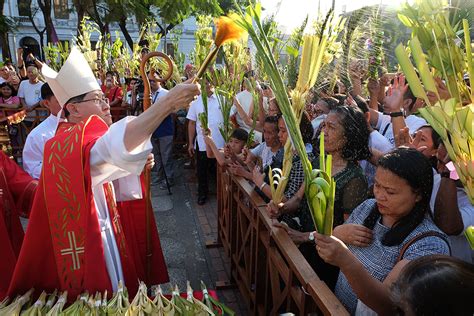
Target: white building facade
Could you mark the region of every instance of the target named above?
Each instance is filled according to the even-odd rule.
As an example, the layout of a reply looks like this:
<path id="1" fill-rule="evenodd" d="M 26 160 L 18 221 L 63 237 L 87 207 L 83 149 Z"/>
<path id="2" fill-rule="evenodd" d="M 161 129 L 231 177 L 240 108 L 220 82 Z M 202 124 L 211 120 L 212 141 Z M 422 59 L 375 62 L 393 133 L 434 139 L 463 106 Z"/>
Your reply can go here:
<path id="1" fill-rule="evenodd" d="M 40 48 L 40 36 L 35 30 L 28 16 L 27 1 L 21 0 L 6 0 L 4 7 L 4 15 L 12 18 L 17 24 L 17 30 L 9 34 L 10 51 L 12 55 L 13 63 L 17 60 L 16 52 L 18 48 L 27 46 L 35 55 L 39 56 Z M 54 27 L 59 41 L 63 42 L 68 41 L 70 45 L 77 32 L 77 14 L 73 11 L 74 6 L 71 0 L 52 0 L 52 8 L 51 13 Z M 181 30 L 181 35 L 178 50 L 186 55 L 186 62 L 189 62 L 189 54 L 194 47 L 195 40 L 194 35 L 196 28 L 196 22 L 193 16 L 174 28 Z M 45 26 L 43 15 L 37 4 L 36 0 L 33 0 L 31 6 L 30 10 L 36 13 L 33 18 L 38 29 L 42 30 Z M 127 28 L 135 43 L 139 35 L 139 27 L 136 22 L 134 17 L 129 17 L 127 23 Z M 109 27 L 112 39 L 119 35 L 124 45 L 127 45 L 124 37 L 116 23 L 111 23 Z M 162 50 L 165 42 L 169 51 L 171 45 L 170 41 L 163 38 L 160 45 Z M 91 43 L 98 40 L 99 34 L 92 34 L 91 39 Z M 45 32 L 43 45 L 47 46 Z"/>

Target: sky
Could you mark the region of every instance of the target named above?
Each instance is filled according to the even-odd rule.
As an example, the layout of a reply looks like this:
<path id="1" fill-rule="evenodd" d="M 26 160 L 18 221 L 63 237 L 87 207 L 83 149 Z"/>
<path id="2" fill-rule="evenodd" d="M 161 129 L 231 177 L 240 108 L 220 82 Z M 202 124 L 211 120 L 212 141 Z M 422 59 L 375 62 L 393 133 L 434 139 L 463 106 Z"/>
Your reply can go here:
<path id="1" fill-rule="evenodd" d="M 291 30 L 299 26 L 308 13 L 310 20 L 314 19 L 318 11 L 318 5 L 323 14 L 331 8 L 332 0 L 261 0 L 262 7 L 266 9 L 262 14 L 264 17 L 277 13 L 276 18 L 285 33 L 291 33 Z M 345 10 L 346 12 L 355 10 L 364 6 L 380 4 L 386 4 L 392 6 L 396 6 L 405 1 L 403 0 L 335 0 L 335 9 L 336 13 L 341 13 Z"/>

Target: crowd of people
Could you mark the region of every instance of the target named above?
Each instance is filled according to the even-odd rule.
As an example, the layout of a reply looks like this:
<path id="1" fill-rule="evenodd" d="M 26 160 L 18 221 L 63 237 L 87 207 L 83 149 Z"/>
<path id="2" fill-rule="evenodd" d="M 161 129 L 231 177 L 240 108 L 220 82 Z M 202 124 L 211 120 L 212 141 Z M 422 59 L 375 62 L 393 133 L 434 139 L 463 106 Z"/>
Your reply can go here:
<path id="1" fill-rule="evenodd" d="M 300 124 L 300 130 L 314 169 L 319 169 L 319 135 L 324 132 L 325 153 L 332 155 L 332 176 L 336 183 L 333 236 L 329 237 L 316 233 L 304 193 L 304 175 L 300 157 L 294 151 L 291 170 L 282 203 L 274 204 L 267 170 L 282 167 L 288 131 L 271 89 L 259 90 L 259 105 L 254 105 L 251 97 L 244 97 L 248 92 L 244 86 L 234 101 L 234 131 L 228 143 L 224 143 L 217 128 L 223 121 L 209 86 L 209 129 L 203 130 L 196 117 L 202 109 L 202 101 L 196 101 L 189 111 L 189 153 L 197 152 L 199 188 L 198 205 L 206 202 L 208 172 L 201 170 L 216 162 L 230 173 L 248 180 L 267 203 L 268 216 L 276 220 L 275 226 L 286 231 L 319 276 L 334 292 L 350 313 L 368 313 L 393 314 L 395 309 L 416 314 L 431 314 L 434 309 L 446 310 L 444 306 L 455 306 L 458 315 L 472 315 L 474 306 L 465 295 L 456 296 L 459 292 L 473 293 L 473 253 L 463 233 L 467 227 L 474 224 L 474 210 L 459 179 L 445 166 L 451 161 L 438 134 L 416 111 L 425 104 L 413 95 L 402 74 L 386 74 L 377 80 L 369 79 L 365 96 L 360 88 L 345 93 L 340 86 L 333 91 L 313 91 L 314 97 L 308 103 Z M 430 261 L 435 271 L 438 265 L 464 267 L 457 272 L 467 278 L 459 284 L 430 280 L 416 281 L 454 289 L 444 291 L 447 302 L 433 301 L 429 307 L 424 303 L 418 306 L 415 292 L 400 292 L 400 287 L 411 286 L 402 272 L 416 265 L 421 261 L 426 267 Z M 254 123 L 255 129 L 264 135 L 249 146 L 247 140 L 253 109 L 258 106 L 263 116 Z M 362 87 L 361 76 L 353 75 L 351 79 L 355 87 Z M 392 289 L 397 293 L 398 301 L 393 299 Z M 399 307 L 400 299 L 407 305 Z"/>
<path id="2" fill-rule="evenodd" d="M 159 120 L 143 113 L 135 120 L 127 119 L 112 125 L 110 107 L 133 108 L 139 97 L 137 80 L 127 80 L 127 91 L 123 91 L 117 73 L 109 71 L 84 84 L 86 88 L 77 94 L 60 89 L 73 89 L 74 83 L 57 83 L 45 72 L 41 75 L 41 64 L 33 57 L 23 58 L 20 50 L 17 66 L 6 62 L 0 70 L 0 108 L 24 109 L 29 113 L 39 106 L 46 107 L 51 114 L 29 133 L 24 146 L 22 163 L 27 175 L 20 170 L 23 182 L 11 199 L 30 201 L 24 194 L 34 194 L 35 179 L 45 178 L 45 154 L 54 152 L 46 144 L 57 138 L 58 122 L 72 122 L 78 124 L 97 113 L 111 128 L 88 146 L 86 152 L 91 162 L 84 182 L 92 186 L 92 193 L 98 210 L 110 207 L 108 193 L 101 186 L 121 177 L 140 173 L 152 148 L 155 162 L 153 181 L 163 189 L 175 185 L 173 143 L 175 132 L 176 110 L 186 107 L 188 152 L 196 162 L 198 185 L 197 205 L 206 204 L 209 192 L 209 181 L 218 164 L 230 173 L 248 180 L 267 203 L 268 215 L 275 220 L 275 229 L 285 229 L 318 275 L 334 292 L 350 313 L 371 313 L 390 314 L 394 311 L 419 314 L 456 310 L 459 315 L 473 315 L 474 305 L 468 294 L 474 293 L 473 252 L 463 234 L 467 227 L 474 224 L 474 210 L 459 179 L 446 167 L 451 161 L 437 132 L 416 112 L 424 103 L 413 95 L 402 74 L 385 74 L 377 80 L 369 79 L 365 95 L 362 88 L 362 75 L 352 73 L 353 90 L 347 92 L 341 84 L 332 91 L 326 88 L 312 91 L 313 96 L 306 106 L 299 126 L 313 169 L 319 168 L 319 136 L 323 133 L 326 154 L 332 155 L 332 175 L 336 183 L 333 237 L 316 233 L 304 193 L 304 174 L 301 159 L 294 150 L 291 170 L 282 203 L 275 204 L 272 199 L 268 170 L 283 167 L 284 147 L 289 136 L 286 124 L 269 84 L 260 82 L 257 89 L 259 104 L 254 104 L 252 95 L 244 80 L 240 91 L 235 97 L 230 119 L 235 130 L 226 144 L 219 128 L 225 122 L 211 82 L 201 89 L 207 89 L 208 129 L 201 127 L 199 115 L 205 111 L 202 97 L 193 98 L 198 88 L 192 84 L 179 85 L 169 91 L 161 86 L 155 73 L 149 73 L 152 103 L 158 105 Z M 130 266 L 118 259 L 122 256 L 119 233 L 112 237 L 98 230 L 98 235 L 110 249 L 106 249 L 106 259 L 100 267 L 110 276 L 110 285 L 104 278 L 90 283 L 97 287 L 103 281 L 107 287 L 116 288 L 118 280 L 130 278 Z M 16 245 L 11 250 L 10 275 L 13 279 L 1 283 L 0 294 L 23 289 L 37 279 L 26 272 L 30 257 Z M 38 225 L 49 225 L 37 216 L 32 218 L 31 231 L 42 230 Z M 33 249 L 39 241 L 26 237 L 24 248 Z M 127 186 L 123 184 L 115 186 L 115 195 L 126 192 Z M 99 219 L 99 225 L 111 220 L 105 213 Z M 185 67 L 192 77 L 192 64 Z M 155 279 L 161 281 L 167 278 L 162 276 Z M 123 142 L 117 141 L 121 132 Z M 130 165 L 132 160 L 141 162 Z M 258 119 L 253 113 L 258 110 Z"/>

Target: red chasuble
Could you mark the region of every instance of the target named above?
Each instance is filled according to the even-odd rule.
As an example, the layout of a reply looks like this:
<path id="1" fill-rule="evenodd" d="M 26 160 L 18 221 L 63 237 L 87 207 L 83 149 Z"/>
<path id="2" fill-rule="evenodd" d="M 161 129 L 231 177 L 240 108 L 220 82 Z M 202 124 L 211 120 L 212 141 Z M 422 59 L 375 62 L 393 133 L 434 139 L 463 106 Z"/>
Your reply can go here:
<path id="1" fill-rule="evenodd" d="M 119 213 L 123 224 L 124 233 L 133 257 L 139 279 L 145 281 L 150 286 L 169 282 L 169 278 L 167 269 L 160 242 L 158 231 L 156 227 L 153 211 L 151 211 L 150 218 L 150 230 L 151 248 L 148 254 L 146 247 L 147 238 L 146 233 L 146 201 L 143 199 L 120 202 L 118 204 Z M 147 266 L 147 258 L 149 258 L 150 271 L 150 275 L 146 276 Z M 141 177 L 142 187 L 142 192 L 144 192 L 144 176 Z"/>
<path id="2" fill-rule="evenodd" d="M 19 216 L 27 217 L 33 200 L 37 185 L 37 181 L 30 176 L 0 150 L 0 251 L 1 255 L 0 264 L 0 299 L 3 299 L 6 294 L 11 277 L 13 273 L 17 258 L 19 254 L 24 235 L 23 229 L 20 221 Z"/>
<path id="3" fill-rule="evenodd" d="M 90 164 L 90 151 L 94 144 L 109 128 L 98 116 L 92 116 L 87 120 L 75 125 L 61 124 L 56 135 L 45 144 L 43 168 L 37 195 L 34 200 L 28 228 L 8 292 L 11 296 L 24 293 L 33 287 L 39 291 L 45 290 L 51 292 L 55 289 L 62 291 L 67 290 L 69 300 L 74 300 L 77 295 L 85 291 L 91 293 L 108 291 L 111 295 L 112 289 L 105 262 L 101 233 L 91 187 Z M 131 224 L 121 220 L 112 193 L 112 187 L 108 184 L 103 185 L 113 230 L 119 251 L 125 284 L 131 296 L 135 295 L 138 285 L 138 275 L 135 260 L 128 244 L 136 243 L 125 239 L 124 228 Z"/>

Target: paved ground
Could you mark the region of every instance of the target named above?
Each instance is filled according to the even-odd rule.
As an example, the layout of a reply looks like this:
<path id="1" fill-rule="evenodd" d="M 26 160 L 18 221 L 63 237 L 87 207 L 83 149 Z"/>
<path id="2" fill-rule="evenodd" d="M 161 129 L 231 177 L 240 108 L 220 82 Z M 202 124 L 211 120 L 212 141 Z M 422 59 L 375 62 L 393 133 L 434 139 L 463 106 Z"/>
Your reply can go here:
<path id="1" fill-rule="evenodd" d="M 229 267 L 230 259 L 226 256 L 221 248 L 205 248 L 206 240 L 217 240 L 217 204 L 215 188 L 215 183 L 210 186 L 210 193 L 206 204 L 202 206 L 197 205 L 197 185 L 194 169 L 184 169 L 184 160 L 177 160 L 175 167 L 175 184 L 171 189 L 173 194 L 169 195 L 167 190 L 160 190 L 158 185 L 152 185 L 152 201 L 162 246 L 170 277 L 170 282 L 161 286 L 164 292 L 171 292 L 171 286 L 177 285 L 183 293 L 186 289 L 186 283 L 188 279 L 193 289 L 200 290 L 201 279 L 209 289 L 215 289 L 216 281 L 229 281 Z M 248 315 L 247 308 L 237 288 L 216 291 L 220 300 L 236 312 L 236 315 Z M 27 220 L 22 218 L 23 227 L 26 231 Z"/>
<path id="2" fill-rule="evenodd" d="M 165 258 L 170 274 L 170 284 L 162 285 L 162 289 L 168 289 L 171 284 L 177 284 L 180 289 L 185 289 L 186 280 L 191 281 L 191 286 L 195 289 L 199 289 L 201 279 L 210 288 L 215 289 L 215 281 L 229 281 L 229 260 L 224 254 L 221 248 L 205 248 L 206 240 L 217 240 L 217 204 L 214 184 L 206 204 L 202 206 L 197 205 L 197 186 L 194 169 L 185 169 L 183 160 L 178 160 L 175 167 L 176 172 L 175 179 L 175 184 L 171 189 L 173 195 L 169 195 L 167 190 L 160 190 L 158 186 L 152 186 L 152 200 Z M 217 290 L 219 299 L 235 311 L 237 315 L 247 315 L 247 310 L 237 289 Z"/>

